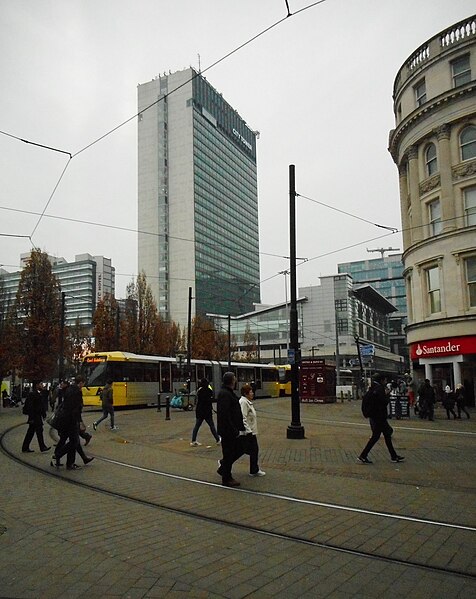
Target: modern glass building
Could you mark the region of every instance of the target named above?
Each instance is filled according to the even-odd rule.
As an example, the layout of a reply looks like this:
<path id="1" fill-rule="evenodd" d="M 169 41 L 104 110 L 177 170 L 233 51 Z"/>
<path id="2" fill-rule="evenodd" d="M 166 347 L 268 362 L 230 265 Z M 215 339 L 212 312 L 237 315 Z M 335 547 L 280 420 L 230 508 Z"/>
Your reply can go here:
<path id="1" fill-rule="evenodd" d="M 254 303 L 260 301 L 256 141 L 257 133 L 251 130 L 240 116 L 200 74 L 190 68 L 183 71 L 161 76 L 138 87 L 139 122 L 138 127 L 138 224 L 139 232 L 138 251 L 139 271 L 144 271 L 157 303 L 160 314 L 183 325 L 187 323 L 189 286 L 193 294 L 192 314 L 218 313 L 235 315 L 251 311 Z"/>
<path id="2" fill-rule="evenodd" d="M 111 260 L 102 256 L 93 256 L 89 254 L 76 255 L 74 262 L 68 262 L 62 257 L 48 256 L 52 266 L 52 272 L 56 277 L 65 296 L 65 326 L 74 327 L 78 321 L 81 326 L 92 328 L 93 315 L 98 301 L 107 293 L 114 295 L 115 291 L 115 270 L 111 264 Z M 21 275 L 21 271 L 10 273 L 0 268 L 1 300 L 2 306 L 6 307 L 14 303 Z M 21 263 L 24 267 L 31 254 L 21 254 Z"/>

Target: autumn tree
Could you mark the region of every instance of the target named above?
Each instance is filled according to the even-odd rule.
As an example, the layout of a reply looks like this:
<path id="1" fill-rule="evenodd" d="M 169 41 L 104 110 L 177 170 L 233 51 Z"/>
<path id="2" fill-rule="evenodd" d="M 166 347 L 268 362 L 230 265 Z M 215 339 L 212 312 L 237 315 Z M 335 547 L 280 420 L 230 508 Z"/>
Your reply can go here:
<path id="1" fill-rule="evenodd" d="M 197 314 L 192 320 L 191 335 L 191 353 L 193 358 L 198 359 L 215 359 L 216 339 L 216 331 L 211 321 L 205 317 Z"/>
<path id="2" fill-rule="evenodd" d="M 156 353 L 157 329 L 159 322 L 159 318 L 156 303 L 154 299 L 149 285 L 148 285 L 145 273 L 141 272 L 138 276 L 136 282 L 132 281 L 127 287 L 126 309 L 121 329 L 121 344 L 125 351 L 129 351 L 141 354 L 152 354 Z"/>
<path id="3" fill-rule="evenodd" d="M 179 325 L 172 321 L 168 321 L 164 319 L 159 314 L 155 334 L 155 352 L 157 355 L 175 357 L 179 353 L 184 351 L 183 340 L 183 334 Z"/>
<path id="4" fill-rule="evenodd" d="M 92 351 L 92 339 L 89 333 L 89 327 L 82 325 L 81 326 L 79 316 L 76 320 L 75 324 L 67 329 L 65 344 L 65 361 L 71 375 L 79 371 L 82 361 L 83 356 L 91 351 Z"/>
<path id="5" fill-rule="evenodd" d="M 244 352 L 242 357 L 244 362 L 256 362 L 258 353 L 257 350 L 257 340 L 255 335 L 251 330 L 249 322 L 248 321 L 243 337 L 243 350 Z"/>
<path id="6" fill-rule="evenodd" d="M 96 351 L 104 351 L 119 350 L 118 328 L 119 306 L 115 298 L 110 293 L 105 293 L 103 298 L 98 301 L 93 318 L 93 336 L 95 339 L 95 347 Z"/>
<path id="7" fill-rule="evenodd" d="M 22 322 L 18 330 L 19 362 L 18 366 L 24 376 L 32 380 L 38 380 L 52 378 L 58 360 L 61 313 L 61 296 L 59 283 L 53 273 L 47 254 L 35 248 L 31 253 L 30 257 L 21 275 L 14 307 L 15 316 Z"/>

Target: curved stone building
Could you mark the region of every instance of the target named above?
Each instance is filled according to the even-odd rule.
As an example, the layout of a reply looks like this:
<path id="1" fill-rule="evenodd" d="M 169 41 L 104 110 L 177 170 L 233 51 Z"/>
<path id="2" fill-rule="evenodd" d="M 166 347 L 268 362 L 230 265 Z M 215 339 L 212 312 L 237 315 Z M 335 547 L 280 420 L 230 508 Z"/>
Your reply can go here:
<path id="1" fill-rule="evenodd" d="M 470 403 L 474 406 L 476 370 L 476 79 L 476 15 L 452 26 L 431 38 L 410 55 L 399 71 L 395 80 L 393 94 L 396 125 L 389 136 L 389 150 L 399 170 L 400 196 L 404 251 L 403 256 L 408 308 L 407 336 L 415 377 L 419 379 L 428 378 L 440 389 L 448 383 L 453 389 L 460 382 L 464 384 Z"/>

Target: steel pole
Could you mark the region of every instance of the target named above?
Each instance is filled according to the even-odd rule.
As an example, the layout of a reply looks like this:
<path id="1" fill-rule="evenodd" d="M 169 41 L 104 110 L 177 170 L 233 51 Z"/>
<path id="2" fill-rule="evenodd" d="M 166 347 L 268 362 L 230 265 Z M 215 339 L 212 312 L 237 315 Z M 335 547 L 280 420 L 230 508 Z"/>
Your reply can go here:
<path id="1" fill-rule="evenodd" d="M 290 164 L 289 169 L 290 236 L 290 348 L 294 356 L 291 365 L 291 423 L 287 429 L 287 438 L 292 439 L 304 439 L 304 429 L 300 421 L 299 373 L 299 348 L 298 329 L 297 306 L 296 275 L 296 234 L 295 211 L 296 192 L 295 189 L 295 166 Z"/>

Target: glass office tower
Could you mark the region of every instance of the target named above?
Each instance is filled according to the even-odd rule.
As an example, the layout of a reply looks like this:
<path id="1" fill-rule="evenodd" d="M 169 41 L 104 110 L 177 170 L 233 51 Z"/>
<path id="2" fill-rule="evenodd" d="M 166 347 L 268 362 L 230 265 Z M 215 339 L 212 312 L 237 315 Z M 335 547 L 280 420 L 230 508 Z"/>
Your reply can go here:
<path id="1" fill-rule="evenodd" d="M 183 71 L 159 77 L 138 87 L 139 117 L 138 130 L 138 216 L 139 238 L 138 250 L 139 270 L 145 272 L 161 315 L 183 325 L 187 323 L 189 286 L 193 293 L 192 314 L 218 313 L 236 315 L 252 310 L 254 302 L 260 302 L 258 209 L 257 194 L 256 134 L 202 75 L 190 68 Z"/>

